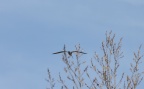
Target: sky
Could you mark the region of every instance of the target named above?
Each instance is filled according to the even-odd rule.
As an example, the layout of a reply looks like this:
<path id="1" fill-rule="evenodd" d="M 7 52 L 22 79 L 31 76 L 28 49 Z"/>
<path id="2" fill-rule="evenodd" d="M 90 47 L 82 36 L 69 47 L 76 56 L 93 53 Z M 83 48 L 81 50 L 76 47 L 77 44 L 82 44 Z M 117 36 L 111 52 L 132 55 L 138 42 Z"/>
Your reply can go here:
<path id="1" fill-rule="evenodd" d="M 144 0 L 0 0 L 0 72 L 0 89 L 45 89 L 48 87 L 48 83 L 44 80 L 47 78 L 47 70 L 49 67 L 51 71 L 54 76 L 58 75 L 56 71 L 60 72 L 61 68 L 63 64 L 61 60 L 61 55 L 52 55 L 52 53 L 57 51 L 62 50 L 64 43 L 67 49 L 73 50 L 75 45 L 80 44 L 84 51 L 88 53 L 85 57 L 89 61 L 93 56 L 94 52 L 100 50 L 101 43 L 105 38 L 105 32 L 112 30 L 116 35 L 117 40 L 123 36 L 123 48 L 125 59 L 132 59 L 133 52 L 137 50 L 140 44 L 144 44 L 143 38 L 144 38 Z M 143 88 L 140 85 L 139 89 Z"/>

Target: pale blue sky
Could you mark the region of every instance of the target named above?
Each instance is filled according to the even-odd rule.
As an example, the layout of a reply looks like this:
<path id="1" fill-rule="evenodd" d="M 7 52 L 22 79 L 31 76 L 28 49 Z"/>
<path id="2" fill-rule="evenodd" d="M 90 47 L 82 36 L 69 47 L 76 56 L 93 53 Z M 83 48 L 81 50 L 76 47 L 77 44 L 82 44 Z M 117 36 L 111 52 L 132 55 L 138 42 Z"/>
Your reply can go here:
<path id="1" fill-rule="evenodd" d="M 64 44 L 66 44 L 67 48 L 71 50 L 74 49 L 74 45 L 80 43 L 83 49 L 89 53 L 85 56 L 89 59 L 93 57 L 93 53 L 99 48 L 101 43 L 99 43 L 105 39 L 104 35 L 106 30 L 108 31 L 112 30 L 117 36 L 117 38 L 123 37 L 123 50 L 127 58 L 132 57 L 133 52 L 137 49 L 140 44 L 144 44 L 143 38 L 144 38 L 144 0 L 0 0 L 0 72 L 0 89 L 46 89 L 48 84 L 45 80 L 47 77 L 47 67 L 51 68 L 53 73 L 56 71 L 58 71 L 61 65 L 60 55 L 52 55 L 53 52 L 58 51 L 62 49 Z"/>

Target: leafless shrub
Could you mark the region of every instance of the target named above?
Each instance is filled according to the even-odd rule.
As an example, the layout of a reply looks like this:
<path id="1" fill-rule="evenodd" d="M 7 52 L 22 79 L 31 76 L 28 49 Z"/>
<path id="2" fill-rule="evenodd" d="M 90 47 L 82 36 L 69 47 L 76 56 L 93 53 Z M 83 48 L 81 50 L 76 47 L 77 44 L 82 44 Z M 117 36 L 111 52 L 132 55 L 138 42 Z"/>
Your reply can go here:
<path id="1" fill-rule="evenodd" d="M 126 78 L 127 85 L 124 86 L 124 89 L 136 89 L 139 84 L 140 84 L 143 79 L 142 74 L 144 72 L 140 72 L 139 67 L 142 62 L 141 59 L 141 58 L 144 56 L 140 54 L 140 52 L 141 46 L 140 46 L 136 54 L 134 51 L 134 54 L 133 63 L 129 64 L 132 65 L 130 67 L 131 75 L 127 75 L 127 80 Z"/>
<path id="2" fill-rule="evenodd" d="M 121 52 L 122 44 L 122 39 L 121 37 L 117 43 L 115 40 L 115 34 L 112 33 L 112 31 L 110 32 L 106 32 L 106 40 L 102 42 L 101 46 L 102 56 L 98 56 L 100 55 L 97 53 L 94 54 L 94 58 L 91 58 L 90 62 L 91 63 L 86 65 L 87 62 L 82 60 L 81 59 L 81 55 L 82 57 L 83 53 L 80 47 L 80 45 L 75 46 L 76 50 L 72 52 L 74 52 L 76 53 L 73 59 L 73 53 L 66 50 L 66 46 L 64 45 L 63 51 L 57 53 L 63 53 L 62 58 L 62 60 L 65 65 L 64 69 L 65 75 L 66 76 L 61 76 L 59 72 L 59 77 L 58 81 L 61 85 L 61 89 L 136 89 L 143 79 L 143 77 L 142 73 L 144 73 L 143 70 L 141 73 L 139 70 L 139 66 L 141 62 L 142 64 L 141 58 L 142 60 L 143 55 L 140 54 L 140 50 L 141 46 L 139 48 L 138 52 L 134 54 L 133 63 L 132 61 L 130 69 L 131 71 L 131 75 L 126 75 L 127 74 L 123 72 L 121 73 L 119 72 L 120 62 L 123 58 L 124 56 L 122 50 Z M 48 81 L 50 85 L 50 88 L 48 89 L 54 89 L 54 84 L 55 86 L 54 79 L 50 77 L 50 72 L 48 69 Z M 69 82 L 72 84 L 70 86 L 66 83 Z M 66 80 L 62 78 L 62 77 L 66 77 Z M 126 80 L 125 77 L 126 76 Z"/>
<path id="3" fill-rule="evenodd" d="M 121 52 L 121 47 L 122 37 L 117 44 L 115 41 L 115 34 L 112 35 L 112 32 L 108 33 L 106 31 L 106 41 L 104 41 L 102 42 L 102 46 L 101 48 L 103 52 L 103 53 L 102 57 L 99 57 L 99 56 L 96 52 L 94 57 L 95 59 L 96 60 L 91 60 L 91 67 L 98 77 L 94 77 L 96 78 L 92 80 L 98 80 L 92 85 L 97 88 L 94 89 L 100 88 L 101 89 L 105 88 L 108 89 L 118 89 L 121 83 L 124 76 L 124 73 L 121 74 L 121 77 L 119 81 L 117 77 L 118 76 L 118 72 L 117 71 L 119 67 L 120 64 L 119 61 L 123 56 L 123 52 Z M 100 85 L 98 86 L 94 86 L 95 85 Z"/>
<path id="4" fill-rule="evenodd" d="M 45 80 L 49 83 L 50 88 L 46 88 L 49 89 L 54 89 L 55 84 L 54 80 L 55 79 L 51 77 L 51 74 L 49 69 L 47 70 L 48 74 L 48 79 Z"/>

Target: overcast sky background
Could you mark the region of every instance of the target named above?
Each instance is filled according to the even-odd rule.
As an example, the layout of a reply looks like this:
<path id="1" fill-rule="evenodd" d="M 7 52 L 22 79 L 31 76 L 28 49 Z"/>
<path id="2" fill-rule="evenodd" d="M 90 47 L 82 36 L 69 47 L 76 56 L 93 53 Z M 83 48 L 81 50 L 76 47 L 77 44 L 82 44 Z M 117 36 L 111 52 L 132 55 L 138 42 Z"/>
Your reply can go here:
<path id="1" fill-rule="evenodd" d="M 125 57 L 125 61 L 129 61 L 133 54 L 137 49 L 140 44 L 144 44 L 144 0 L 0 0 L 0 89 L 45 89 L 49 85 L 45 80 L 47 77 L 47 68 L 51 69 L 54 76 L 58 74 L 55 72 L 61 70 L 62 63 L 60 59 L 62 55 L 52 55 L 53 52 L 58 51 L 62 49 L 65 43 L 68 50 L 73 50 L 75 45 L 80 43 L 85 52 L 89 53 L 83 56 L 89 60 L 92 58 L 95 51 L 99 51 L 101 42 L 105 39 L 105 32 L 112 30 L 116 35 L 117 40 L 121 37 L 123 37 L 123 49 Z M 142 89 L 142 85 L 138 88 Z"/>

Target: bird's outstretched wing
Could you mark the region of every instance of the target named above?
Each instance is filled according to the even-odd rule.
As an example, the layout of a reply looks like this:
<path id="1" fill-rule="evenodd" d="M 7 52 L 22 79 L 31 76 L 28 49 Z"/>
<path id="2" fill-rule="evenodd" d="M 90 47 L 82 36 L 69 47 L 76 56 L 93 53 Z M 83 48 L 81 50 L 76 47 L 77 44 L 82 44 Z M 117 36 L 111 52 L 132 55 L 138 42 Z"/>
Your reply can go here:
<path id="1" fill-rule="evenodd" d="M 59 51 L 61 52 L 56 52 L 52 54 L 57 54 L 65 52 L 68 52 L 66 51 Z"/>
<path id="2" fill-rule="evenodd" d="M 88 54 L 80 51 L 72 51 L 72 53 L 76 52 L 77 53 Z"/>
<path id="3" fill-rule="evenodd" d="M 86 54 L 88 53 L 80 52 L 78 53 Z"/>

